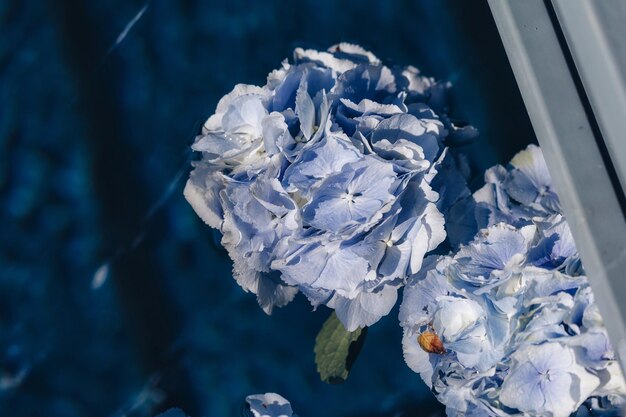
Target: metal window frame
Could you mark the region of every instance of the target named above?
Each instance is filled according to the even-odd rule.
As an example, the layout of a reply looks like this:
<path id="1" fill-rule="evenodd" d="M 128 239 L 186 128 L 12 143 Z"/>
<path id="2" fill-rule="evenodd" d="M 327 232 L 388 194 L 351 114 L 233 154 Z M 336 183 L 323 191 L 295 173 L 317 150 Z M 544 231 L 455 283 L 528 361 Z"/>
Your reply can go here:
<path id="1" fill-rule="evenodd" d="M 491 10 L 533 126 L 543 151 L 566 217 L 570 226 L 611 340 L 622 365 L 626 372 L 626 135 L 620 128 L 626 118 L 626 24 L 626 0 L 599 1 L 587 0 L 488 0 Z"/>

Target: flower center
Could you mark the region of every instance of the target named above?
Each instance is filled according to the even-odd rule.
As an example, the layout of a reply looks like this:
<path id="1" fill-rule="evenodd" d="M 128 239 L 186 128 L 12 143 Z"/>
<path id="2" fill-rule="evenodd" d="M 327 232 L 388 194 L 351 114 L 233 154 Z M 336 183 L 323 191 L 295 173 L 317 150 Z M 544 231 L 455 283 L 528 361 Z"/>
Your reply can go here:
<path id="1" fill-rule="evenodd" d="M 343 199 L 347 200 L 350 204 L 352 204 L 356 202 L 356 198 L 361 196 L 363 194 L 361 193 L 352 193 L 348 191 L 346 191 L 345 196 L 344 194 Z"/>
<path id="2" fill-rule="evenodd" d="M 548 370 L 544 372 L 540 372 L 540 374 L 544 380 L 551 381 L 552 379 L 552 377 L 549 370 Z"/>

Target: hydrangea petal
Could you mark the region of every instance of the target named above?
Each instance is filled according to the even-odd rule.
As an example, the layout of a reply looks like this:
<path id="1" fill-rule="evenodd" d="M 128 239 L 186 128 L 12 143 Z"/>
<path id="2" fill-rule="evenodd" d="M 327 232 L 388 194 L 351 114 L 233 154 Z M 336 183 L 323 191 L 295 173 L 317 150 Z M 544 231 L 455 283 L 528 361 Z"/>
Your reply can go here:
<path id="1" fill-rule="evenodd" d="M 382 317 L 388 315 L 395 304 L 397 299 L 397 288 L 387 285 L 379 291 L 375 292 L 361 292 L 355 298 L 351 299 L 337 295 L 327 304 L 335 309 L 337 316 L 348 331 L 354 331 L 358 328 L 362 328 L 374 324 Z"/>
<path id="2" fill-rule="evenodd" d="M 246 401 L 253 416 L 256 417 L 297 417 L 293 412 L 290 402 L 278 394 L 272 393 L 252 395 L 246 396 Z"/>
<path id="3" fill-rule="evenodd" d="M 204 167 L 198 166 L 192 171 L 184 189 L 184 196 L 201 219 L 210 226 L 214 228 L 220 228 L 223 217 L 223 211 L 219 199 L 219 194 L 223 186 L 222 174 L 217 171 Z"/>

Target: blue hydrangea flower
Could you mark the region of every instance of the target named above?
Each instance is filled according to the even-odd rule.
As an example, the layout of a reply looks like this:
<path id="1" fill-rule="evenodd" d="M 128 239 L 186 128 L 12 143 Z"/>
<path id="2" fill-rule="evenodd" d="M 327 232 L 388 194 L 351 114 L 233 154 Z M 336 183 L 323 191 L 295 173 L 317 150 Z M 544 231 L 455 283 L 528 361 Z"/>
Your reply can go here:
<path id="1" fill-rule="evenodd" d="M 512 167 L 506 180 L 504 186 L 506 191 L 512 199 L 524 206 L 535 210 L 539 213 L 554 213 L 560 211 L 560 204 L 555 191 L 554 191 L 551 178 L 541 150 L 538 146 L 533 145 L 529 145 L 525 151 L 519 153 L 511 160 L 510 164 Z"/>
<path id="2" fill-rule="evenodd" d="M 470 245 L 463 247 L 455 256 L 429 257 L 421 273 L 409 278 L 400 310 L 400 322 L 404 329 L 403 346 L 405 359 L 410 368 L 417 372 L 448 409 L 449 415 L 479 415 L 487 410 L 505 407 L 499 415 L 542 415 L 568 416 L 591 396 L 612 397 L 613 404 L 620 404 L 626 394 L 626 386 L 593 299 L 586 276 L 566 276 L 563 266 L 552 259 L 537 266 L 533 254 L 545 235 L 552 236 L 542 227 L 555 228 L 542 223 L 519 230 L 507 225 L 496 225 L 482 231 Z M 424 333 L 435 334 L 442 344 L 444 351 L 430 351 L 421 345 L 420 339 Z M 510 235 L 501 242 L 499 233 L 504 231 Z"/>
<path id="3" fill-rule="evenodd" d="M 578 262 L 579 258 L 571 232 L 568 225 L 561 214 L 556 214 L 549 217 L 544 221 L 537 219 L 534 221 L 541 225 L 540 229 L 541 233 L 539 240 L 532 249 L 531 255 L 534 265 L 549 268 L 558 268 Z"/>
<path id="4" fill-rule="evenodd" d="M 280 395 L 275 393 L 267 393 L 265 394 L 250 395 L 246 397 L 247 409 L 244 415 L 252 417 L 298 417 L 293 412 L 290 402 Z"/>
<path id="5" fill-rule="evenodd" d="M 485 186 L 474 193 L 474 198 L 477 204 L 476 219 L 480 228 L 503 222 L 518 226 L 529 223 L 532 218 L 540 217 L 544 218 L 557 214 L 562 214 L 559 200 L 554 189 L 541 149 L 535 145 L 529 145 L 525 150 L 520 152 L 512 159 L 507 168 L 498 165 L 489 169 L 485 174 Z"/>
<path id="6" fill-rule="evenodd" d="M 525 256 L 529 249 L 536 229 L 532 226 L 525 227 L 519 230 L 506 224 L 503 223 L 481 230 L 474 241 L 465 246 L 461 247 L 454 257 L 458 264 L 456 278 L 469 284 L 468 290 L 474 290 L 471 286 L 478 288 L 504 280 L 510 277 L 509 272 L 515 269 L 515 265 L 521 265 L 525 260 Z"/>
<path id="7" fill-rule="evenodd" d="M 371 155 L 365 155 L 357 161 L 345 164 L 340 171 L 329 175 L 311 195 L 310 201 L 302 208 L 303 221 L 308 225 L 318 230 L 334 236 L 340 236 L 348 239 L 356 234 L 370 229 L 381 220 L 385 213 L 389 211 L 396 200 L 396 192 L 401 182 L 392 164 L 382 161 Z"/>
<path id="8" fill-rule="evenodd" d="M 421 271 L 408 279 L 400 309 L 400 322 L 404 330 L 403 349 L 406 363 L 421 376 L 452 416 L 530 416 L 568 416 L 578 410 L 595 410 L 600 415 L 613 412 L 626 400 L 626 385 L 584 272 L 569 229 L 559 210 L 539 148 L 531 147 L 514 158 L 511 171 L 496 166 L 490 173 L 499 177 L 474 195 L 479 204 L 464 213 L 473 216 L 488 211 L 486 227 L 477 232 L 473 239 L 448 256 L 426 258 Z M 424 340 L 440 342 L 439 348 L 433 350 Z M 494 222 L 505 218 L 506 223 Z"/>
<path id="9" fill-rule="evenodd" d="M 592 373 L 583 367 L 577 364 L 574 351 L 557 342 L 549 342 L 537 345 L 527 345 L 512 353 L 510 357 L 510 370 L 503 380 L 499 397 L 503 405 L 507 406 L 532 415 L 548 415 L 556 417 L 567 417 L 581 405 L 593 392 L 599 386 L 599 379 Z"/>
<path id="10" fill-rule="evenodd" d="M 455 126 L 444 112 L 448 85 L 420 75 L 414 67 L 390 69 L 371 53 L 358 46 L 342 43 L 323 51 L 295 49 L 293 63 L 283 62 L 281 67 L 269 74 L 265 86 L 238 85 L 219 101 L 214 115 L 210 116 L 192 147 L 200 154 L 185 188 L 185 196 L 200 217 L 210 226 L 221 230 L 223 243 L 233 261 L 233 276 L 246 291 L 254 292 L 266 313 L 289 302 L 299 290 L 316 306 L 322 304 L 334 308 L 348 330 L 373 324 L 390 311 L 397 299 L 397 291 L 409 275 L 420 271 L 423 258 L 446 238 L 444 213 L 463 193 L 453 182 L 462 175 L 452 161 L 454 153 L 445 148 L 447 143 L 476 135 L 475 128 Z"/>

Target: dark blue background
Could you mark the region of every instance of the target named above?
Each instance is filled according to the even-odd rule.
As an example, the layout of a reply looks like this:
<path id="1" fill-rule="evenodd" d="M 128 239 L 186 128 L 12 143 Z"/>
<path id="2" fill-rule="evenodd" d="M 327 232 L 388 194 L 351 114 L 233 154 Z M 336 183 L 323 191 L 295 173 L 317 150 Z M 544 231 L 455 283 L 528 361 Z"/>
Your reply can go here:
<path id="1" fill-rule="evenodd" d="M 210 229 L 198 219 L 181 195 L 189 164 L 189 146 L 203 121 L 211 114 L 218 99 L 238 83 L 264 84 L 265 76 L 298 46 L 324 49 L 340 40 L 363 44 L 390 65 L 417 65 L 425 74 L 454 81 L 451 115 L 476 125 L 483 135 L 467 149 L 478 184 L 484 168 L 508 158 L 535 140 L 486 2 L 410 0 L 382 1 L 151 0 L 146 11 L 119 46 L 107 55 L 118 34 L 145 4 L 139 1 L 97 0 L 80 2 L 1 0 L 0 15 L 0 416 L 150 416 L 176 404 L 193 416 L 236 416 L 247 394 L 275 391 L 290 399 L 300 416 L 353 416 L 428 415 L 438 409 L 423 382 L 403 364 L 396 310 L 374 327 L 347 383 L 336 386 L 323 385 L 316 374 L 313 355 L 314 336 L 329 312 L 323 308 L 314 313 L 302 297 L 268 318 L 257 306 L 253 295 L 244 293 L 231 278 L 229 261 Z M 94 274 L 101 265 L 110 265 L 107 279 L 97 290 L 92 287 Z"/>

